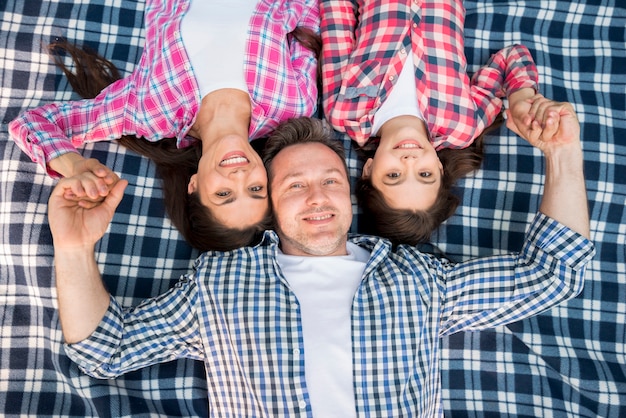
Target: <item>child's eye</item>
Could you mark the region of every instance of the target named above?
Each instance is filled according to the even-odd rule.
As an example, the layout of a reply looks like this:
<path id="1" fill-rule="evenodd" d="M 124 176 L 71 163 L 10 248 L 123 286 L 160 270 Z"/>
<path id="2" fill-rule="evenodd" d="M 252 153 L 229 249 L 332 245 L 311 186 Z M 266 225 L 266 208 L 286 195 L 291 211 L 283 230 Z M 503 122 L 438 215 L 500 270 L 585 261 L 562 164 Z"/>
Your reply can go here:
<path id="1" fill-rule="evenodd" d="M 432 174 L 431 172 L 420 172 L 420 176 L 424 178 L 427 178 L 433 175 Z"/>
<path id="2" fill-rule="evenodd" d="M 387 177 L 392 178 L 396 178 L 400 177 L 400 173 L 398 172 L 392 172 L 387 174 Z"/>
<path id="3" fill-rule="evenodd" d="M 225 197 L 229 196 L 231 192 L 229 191 L 220 191 L 216 192 L 216 195 L 220 197 Z"/>

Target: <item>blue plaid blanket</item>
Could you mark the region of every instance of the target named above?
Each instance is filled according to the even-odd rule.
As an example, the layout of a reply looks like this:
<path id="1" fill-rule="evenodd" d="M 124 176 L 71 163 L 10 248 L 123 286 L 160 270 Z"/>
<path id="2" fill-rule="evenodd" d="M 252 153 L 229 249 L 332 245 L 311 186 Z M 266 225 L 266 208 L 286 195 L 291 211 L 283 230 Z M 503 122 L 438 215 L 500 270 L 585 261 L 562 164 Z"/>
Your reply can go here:
<path id="1" fill-rule="evenodd" d="M 524 43 L 534 55 L 541 75 L 541 91 L 546 97 L 574 103 L 581 122 L 592 232 L 598 252 L 589 269 L 585 289 L 579 297 L 536 317 L 490 331 L 456 334 L 443 340 L 443 399 L 448 417 L 510 416 L 515 417 L 626 417 L 626 38 L 626 7 L 617 0 L 555 1 L 467 0 L 466 43 L 470 72 L 485 62 L 491 53 L 510 43 Z M 208 416 L 203 364 L 185 359 L 150 367 L 107 382 L 86 377 L 64 354 L 56 307 L 51 236 L 47 224 L 47 200 L 54 183 L 8 139 L 7 123 L 22 110 L 48 102 L 74 98 L 71 88 L 44 52 L 43 45 L 60 38 L 93 47 L 126 73 L 134 67 L 143 46 L 143 1 L 94 0 L 79 2 L 52 0 L 0 1 L 0 277 L 0 416 L 108 417 L 136 416 Z M 197 253 L 188 247 L 164 215 L 161 190 L 152 163 L 112 143 L 89 144 L 84 154 L 100 159 L 131 182 L 109 231 L 97 247 L 97 257 L 108 289 L 127 305 L 163 292 L 188 270 Z M 462 259 L 519 249 L 524 232 L 539 204 L 545 167 L 541 154 L 503 127 L 489 136 L 483 169 L 459 183 L 462 203 L 456 214 L 433 235 L 433 243 L 451 259 Z M 360 161 L 350 147 L 348 159 L 351 176 L 360 174 Z"/>

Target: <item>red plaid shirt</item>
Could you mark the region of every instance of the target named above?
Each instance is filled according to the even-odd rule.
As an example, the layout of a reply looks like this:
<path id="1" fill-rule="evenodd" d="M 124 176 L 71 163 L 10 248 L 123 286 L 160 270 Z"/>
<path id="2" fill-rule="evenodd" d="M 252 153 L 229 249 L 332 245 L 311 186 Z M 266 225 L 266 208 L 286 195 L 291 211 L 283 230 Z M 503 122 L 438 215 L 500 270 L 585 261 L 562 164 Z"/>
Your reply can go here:
<path id="1" fill-rule="evenodd" d="M 431 135 L 431 141 L 436 149 L 467 147 L 487 127 L 492 124 L 502 108 L 502 98 L 523 87 L 538 89 L 538 71 L 527 48 L 517 45 L 500 50 L 470 79 L 466 71 L 466 58 L 464 52 L 464 33 L 465 10 L 461 0 L 368 1 L 364 0 L 320 0 L 322 51 L 323 105 L 325 116 L 335 129 L 346 133 L 361 146 L 372 136 L 372 124 L 375 113 L 392 90 L 410 50 L 413 52 L 418 103 Z"/>
<path id="2" fill-rule="evenodd" d="M 131 75 L 108 86 L 94 99 L 49 104 L 24 113 L 9 125 L 10 135 L 23 150 L 53 176 L 59 175 L 46 167 L 49 161 L 67 152 L 77 152 L 76 147 L 88 142 L 116 139 L 124 135 L 135 135 L 154 141 L 171 137 L 177 138 L 179 147 L 186 147 L 194 140 L 186 135 L 194 123 L 201 101 L 200 92 L 180 35 L 180 24 L 191 0 L 147 0 L 145 12 L 145 46 L 140 62 Z M 281 122 L 293 117 L 313 115 L 317 104 L 317 60 L 313 53 L 297 42 L 293 42 L 286 35 L 300 25 L 319 32 L 319 9 L 316 0 L 259 0 L 249 25 L 246 58 L 243 68 L 252 103 L 252 115 L 249 132 L 250 140 L 266 136 Z"/>

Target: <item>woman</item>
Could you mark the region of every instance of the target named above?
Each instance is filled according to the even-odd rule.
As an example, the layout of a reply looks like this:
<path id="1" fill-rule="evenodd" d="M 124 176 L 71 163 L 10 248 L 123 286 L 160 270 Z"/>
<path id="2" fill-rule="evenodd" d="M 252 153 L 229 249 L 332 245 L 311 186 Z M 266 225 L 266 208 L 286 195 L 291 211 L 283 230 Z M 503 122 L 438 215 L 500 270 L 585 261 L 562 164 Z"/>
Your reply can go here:
<path id="1" fill-rule="evenodd" d="M 11 136 L 21 148 L 53 177 L 80 176 L 83 190 L 76 190 L 94 199 L 105 196 L 116 176 L 111 170 L 94 160 L 85 160 L 75 148 L 87 142 L 124 138 L 123 144 L 154 158 L 164 182 L 165 203 L 171 220 L 191 245 L 202 251 L 212 249 L 225 250 L 249 244 L 268 223 L 267 177 L 261 161 L 249 141 L 265 137 L 281 122 L 292 117 L 309 116 L 316 110 L 317 94 L 316 77 L 317 69 L 316 52 L 312 50 L 319 27 L 319 12 L 316 0 L 227 0 L 207 2 L 184 0 L 156 0 L 145 3 L 145 46 L 139 64 L 132 74 L 107 86 L 94 98 L 63 103 L 53 103 L 26 112 L 11 123 L 9 129 Z M 88 78 L 104 75 L 114 67 L 96 57 L 88 58 L 79 49 L 65 48 L 80 61 L 96 64 L 96 74 L 91 67 L 77 74 L 78 85 L 89 88 L 94 84 Z M 139 137 L 154 144 L 147 145 L 128 137 Z M 163 138 L 173 138 L 161 144 Z"/>
<path id="2" fill-rule="evenodd" d="M 503 106 L 502 99 L 508 97 L 511 117 L 521 123 L 523 103 L 534 95 L 538 87 L 537 70 L 528 49 L 517 44 L 499 51 L 470 79 L 466 71 L 463 34 L 465 10 L 460 0 L 435 1 L 429 0 L 379 2 L 364 0 L 321 0 L 322 72 L 323 106 L 325 117 L 335 129 L 347 133 L 359 146 L 375 150 L 373 157 L 366 160 L 357 189 L 357 196 L 363 210 L 364 227 L 397 243 L 415 244 L 427 240 L 434 229 L 454 212 L 459 200 L 451 193 L 453 181 L 479 167 L 482 157 L 482 142 L 472 143 L 483 131 L 497 120 Z"/>

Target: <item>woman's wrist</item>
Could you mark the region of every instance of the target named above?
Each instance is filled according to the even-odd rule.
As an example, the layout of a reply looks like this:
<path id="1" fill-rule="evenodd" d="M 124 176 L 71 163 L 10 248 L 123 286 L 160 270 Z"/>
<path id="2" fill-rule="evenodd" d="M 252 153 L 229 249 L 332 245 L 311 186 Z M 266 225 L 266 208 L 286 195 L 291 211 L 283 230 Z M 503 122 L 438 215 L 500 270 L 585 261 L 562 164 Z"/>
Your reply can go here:
<path id="1" fill-rule="evenodd" d="M 57 157 L 49 161 L 48 164 L 49 168 L 55 171 L 64 177 L 71 177 L 78 173 L 74 173 L 74 168 L 76 163 L 85 160 L 83 156 L 75 152 L 68 152 Z"/>

